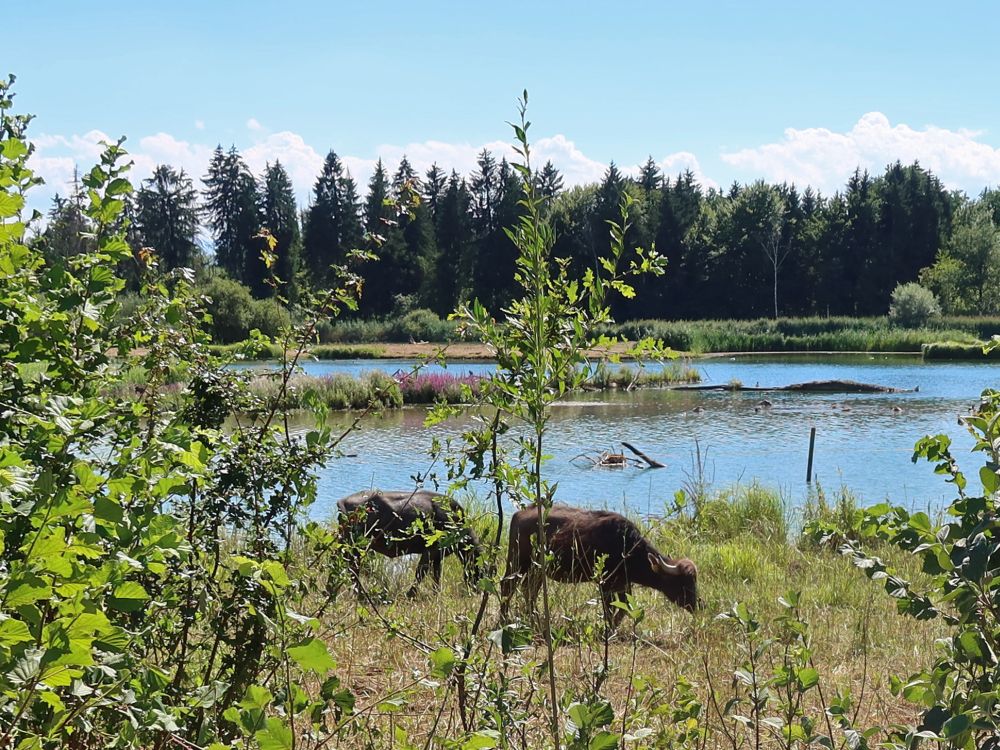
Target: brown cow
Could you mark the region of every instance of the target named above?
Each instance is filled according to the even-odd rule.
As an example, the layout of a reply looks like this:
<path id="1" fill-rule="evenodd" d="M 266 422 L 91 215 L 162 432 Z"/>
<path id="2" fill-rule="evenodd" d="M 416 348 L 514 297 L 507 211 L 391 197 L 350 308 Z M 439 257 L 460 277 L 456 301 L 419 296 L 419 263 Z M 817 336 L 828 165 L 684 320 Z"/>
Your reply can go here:
<path id="1" fill-rule="evenodd" d="M 342 528 L 357 539 L 367 539 L 369 549 L 389 557 L 411 554 L 419 554 L 415 582 L 407 593 L 412 596 L 428 571 L 432 572 L 435 584 L 440 584 L 442 558 L 453 553 L 462 561 L 467 583 L 472 584 L 484 574 L 481 546 L 475 532 L 465 524 L 465 512 L 458 502 L 446 495 L 425 490 L 405 491 L 368 490 L 354 493 L 337 501 Z M 356 574 L 357 560 L 351 560 Z"/>
<path id="2" fill-rule="evenodd" d="M 549 553 L 548 574 L 551 579 L 562 582 L 583 582 L 596 580 L 602 594 L 605 616 L 615 626 L 625 613 L 611 603 L 630 591 L 633 584 L 652 588 L 664 593 L 669 600 L 691 612 L 698 606 L 696 566 L 690 559 L 667 559 L 644 538 L 634 523 L 618 513 L 583 509 L 557 504 L 552 506 L 544 522 Z M 511 519 L 506 574 L 502 583 L 502 607 L 505 612 L 519 580 L 522 584 L 530 611 L 534 611 L 534 605 L 541 583 L 536 562 L 534 538 L 538 531 L 538 507 L 530 507 L 516 512 Z"/>

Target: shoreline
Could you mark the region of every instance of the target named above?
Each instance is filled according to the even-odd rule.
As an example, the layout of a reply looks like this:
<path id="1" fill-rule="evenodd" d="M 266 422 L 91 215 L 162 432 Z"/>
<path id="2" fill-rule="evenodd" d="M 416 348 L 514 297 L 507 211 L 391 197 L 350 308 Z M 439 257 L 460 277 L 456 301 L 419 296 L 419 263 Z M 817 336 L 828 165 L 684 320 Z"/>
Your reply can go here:
<path id="1" fill-rule="evenodd" d="M 359 356 L 314 357 L 319 360 L 332 361 L 351 359 L 391 360 L 396 359 L 418 359 L 445 354 L 450 361 L 495 361 L 496 357 L 489 347 L 481 343 L 467 342 L 442 343 L 426 342 L 400 343 L 382 342 L 327 345 L 317 345 L 321 347 L 336 346 L 338 354 L 349 355 L 354 351 Z M 909 351 L 813 350 L 779 351 L 738 351 L 698 353 L 675 350 L 679 359 L 697 360 L 704 359 L 746 357 L 773 357 L 792 356 L 796 357 L 877 356 L 908 358 L 922 358 L 921 353 Z M 591 350 L 587 358 L 595 360 L 608 356 L 618 356 L 623 361 L 638 361 L 624 353 L 627 348 L 626 344 L 619 344 L 607 350 Z M 251 361 L 272 361 L 276 358 L 265 358 Z"/>

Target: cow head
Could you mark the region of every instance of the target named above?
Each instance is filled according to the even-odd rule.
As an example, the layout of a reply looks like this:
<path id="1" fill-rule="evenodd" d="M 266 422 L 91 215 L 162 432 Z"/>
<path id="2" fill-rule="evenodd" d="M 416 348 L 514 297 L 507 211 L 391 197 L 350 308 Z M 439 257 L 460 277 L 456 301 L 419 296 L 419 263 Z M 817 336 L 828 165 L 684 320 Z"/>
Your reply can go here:
<path id="1" fill-rule="evenodd" d="M 697 590 L 697 568 L 691 560 L 685 558 L 674 561 L 670 561 L 655 553 L 648 553 L 648 561 L 660 584 L 657 588 L 671 601 L 690 612 L 695 610 L 699 605 Z"/>

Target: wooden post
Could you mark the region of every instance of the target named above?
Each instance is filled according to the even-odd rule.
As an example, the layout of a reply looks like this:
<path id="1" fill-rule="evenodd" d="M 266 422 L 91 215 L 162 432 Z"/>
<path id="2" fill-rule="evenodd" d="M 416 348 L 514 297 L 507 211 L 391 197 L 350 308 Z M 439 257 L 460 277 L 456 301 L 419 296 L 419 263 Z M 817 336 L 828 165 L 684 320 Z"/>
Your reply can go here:
<path id="1" fill-rule="evenodd" d="M 812 426 L 810 432 L 807 466 L 807 474 L 806 478 L 807 484 L 811 482 L 814 452 L 814 448 L 816 433 L 816 427 Z"/>

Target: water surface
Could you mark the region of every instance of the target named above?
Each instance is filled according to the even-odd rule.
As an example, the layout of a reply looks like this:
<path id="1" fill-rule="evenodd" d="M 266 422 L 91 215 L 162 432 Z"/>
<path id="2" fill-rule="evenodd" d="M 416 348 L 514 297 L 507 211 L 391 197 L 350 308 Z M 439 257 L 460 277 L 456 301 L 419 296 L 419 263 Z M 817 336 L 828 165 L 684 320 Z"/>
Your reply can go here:
<path id="1" fill-rule="evenodd" d="M 951 487 L 924 462 L 911 463 L 913 443 L 923 435 L 944 432 L 952 436 L 959 461 L 975 484 L 979 463 L 968 454 L 973 440 L 957 422 L 958 415 L 969 411 L 985 387 L 1000 387 L 1000 366 L 987 363 L 923 363 L 919 358 L 876 355 L 804 356 L 715 358 L 695 361 L 705 384 L 727 383 L 736 378 L 745 385 L 776 386 L 821 379 L 846 379 L 917 390 L 895 394 L 732 393 L 659 390 L 578 394 L 556 407 L 546 445 L 546 477 L 558 482 L 557 499 L 588 506 L 622 508 L 649 514 L 661 513 L 676 491 L 699 474 L 693 457 L 699 445 L 705 477 L 718 488 L 757 481 L 782 492 L 792 506 L 802 502 L 810 489 L 805 480 L 809 428 L 817 427 L 814 479 L 829 491 L 845 485 L 867 503 L 885 499 L 912 507 L 938 507 L 952 498 Z M 400 489 L 414 486 L 414 476 L 444 471 L 427 457 L 432 440 L 456 437 L 472 423 L 467 415 L 430 429 L 422 427 L 426 409 L 413 407 L 366 419 L 341 447 L 353 457 L 336 459 L 321 471 L 319 500 L 313 513 L 318 517 L 332 516 L 337 498 L 362 488 Z M 667 465 L 664 470 L 596 469 L 571 460 L 581 452 L 621 451 L 624 439 Z M 391 373 L 413 367 L 409 360 L 306 362 L 308 374 L 359 373 L 377 368 Z M 480 362 L 455 362 L 446 371 L 460 374 L 488 372 L 494 365 Z M 773 402 L 771 407 L 759 406 L 764 397 Z"/>

